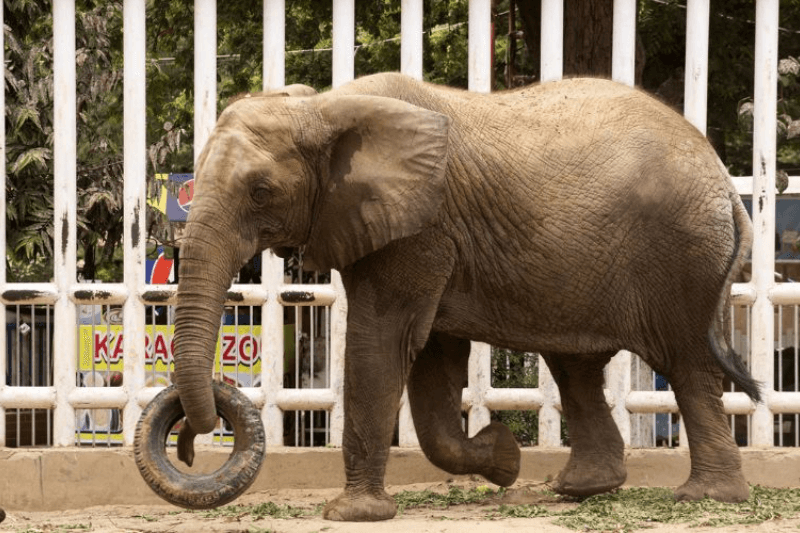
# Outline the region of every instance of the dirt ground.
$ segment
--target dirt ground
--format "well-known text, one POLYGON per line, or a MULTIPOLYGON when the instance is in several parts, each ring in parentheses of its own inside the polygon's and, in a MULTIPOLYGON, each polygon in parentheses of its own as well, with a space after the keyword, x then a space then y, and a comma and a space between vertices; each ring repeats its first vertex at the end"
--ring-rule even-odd
MULTIPOLYGON (((544 486, 518 483, 500 498, 496 497, 479 504, 455 505, 445 509, 420 507, 407 509, 392 520, 378 523, 347 523, 324 521, 319 514, 290 519, 268 518, 255 519, 250 513, 190 511, 169 505, 122 505, 90 507, 85 509, 55 512, 10 512, 0 527, 0 531, 64 533, 80 531, 103 532, 167 532, 340 533, 457 533, 523 531, 550 533, 574 531, 553 523, 557 518, 494 518, 490 516, 503 504, 538 504, 556 512, 574 507, 577 503, 566 503, 540 493, 544 486)), ((325 502, 338 494, 339 489, 274 489, 245 495, 235 501, 233 505, 254 505, 269 502, 282 506, 286 505, 312 512, 325 502)), ((640 531, 663 533, 745 532, 749 533, 798 532, 799 519, 773 520, 757 525, 719 527, 692 527, 687 524, 642 524, 640 531)), ((432 490, 441 493, 447 493, 449 485, 444 482, 390 487, 389 492, 432 490)), ((461 488, 475 488, 460 483, 461 488)))

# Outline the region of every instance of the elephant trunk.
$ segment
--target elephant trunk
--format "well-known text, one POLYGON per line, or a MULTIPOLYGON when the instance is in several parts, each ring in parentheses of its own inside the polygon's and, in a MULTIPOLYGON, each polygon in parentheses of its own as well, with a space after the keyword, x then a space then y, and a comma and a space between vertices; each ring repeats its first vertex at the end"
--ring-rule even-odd
POLYGON ((186 235, 181 244, 179 278, 175 323, 174 355, 175 361, 174 381, 189 427, 197 434, 208 433, 216 427, 218 419, 212 387, 212 373, 218 336, 225 299, 233 277, 240 266, 237 253, 231 253, 230 244, 234 238, 218 230, 215 235, 208 235, 209 226, 202 224, 205 234, 200 238, 192 238, 192 221, 190 216, 186 235))

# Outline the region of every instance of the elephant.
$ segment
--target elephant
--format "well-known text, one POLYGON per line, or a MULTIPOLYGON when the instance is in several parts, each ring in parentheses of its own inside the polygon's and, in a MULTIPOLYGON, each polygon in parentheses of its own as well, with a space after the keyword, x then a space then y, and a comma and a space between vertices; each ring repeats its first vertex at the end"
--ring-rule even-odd
POLYGON ((338 269, 348 302, 345 357, 343 454, 347 480, 343 492, 325 506, 324 516, 330 520, 371 521, 393 518, 397 507, 384 488, 384 475, 404 385, 422 451, 433 464, 453 474, 479 474, 501 487, 514 484, 520 469, 520 450, 511 431, 495 421, 470 438, 462 429, 461 392, 466 383, 470 340, 542 355, 558 387, 572 446, 568 462, 553 484, 557 493, 584 496, 611 490, 625 482, 624 443, 603 395, 603 368, 619 350, 630 350, 670 381, 686 426, 692 466, 688 480, 674 492, 678 500, 714 499, 733 502, 746 500, 749 492, 721 402, 723 377, 729 378, 754 401, 760 401, 760 388, 732 348, 725 330, 731 286, 752 247, 752 224, 725 168, 706 138, 677 113, 640 90, 602 79, 574 78, 491 94, 480 94, 419 81, 396 72, 363 77, 320 95, 301 87, 239 99, 223 111, 197 162, 194 199, 181 243, 175 326, 175 387, 186 417, 179 441, 179 453, 190 456, 193 436, 211 431, 218 419, 212 388, 213 354, 226 293, 237 270, 255 254, 270 248, 280 258, 302 250, 306 269, 338 269))

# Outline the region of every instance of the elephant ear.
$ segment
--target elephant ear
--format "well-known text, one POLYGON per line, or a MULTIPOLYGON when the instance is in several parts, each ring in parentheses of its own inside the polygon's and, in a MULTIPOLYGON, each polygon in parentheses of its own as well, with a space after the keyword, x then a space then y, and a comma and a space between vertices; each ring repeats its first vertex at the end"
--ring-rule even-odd
POLYGON ((447 116, 394 99, 374 96, 332 96, 320 97, 321 116, 332 132, 323 151, 330 158, 322 163, 328 172, 320 181, 316 211, 305 256, 310 267, 321 269, 342 268, 396 240, 416 234, 435 218, 444 199, 449 120, 447 116))

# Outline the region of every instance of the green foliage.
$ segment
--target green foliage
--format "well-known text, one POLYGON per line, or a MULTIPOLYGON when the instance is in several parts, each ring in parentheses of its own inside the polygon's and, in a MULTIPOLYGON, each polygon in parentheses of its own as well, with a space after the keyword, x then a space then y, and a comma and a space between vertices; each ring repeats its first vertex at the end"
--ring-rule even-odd
MULTIPOLYGON (((492 354, 492 386, 498 388, 536 388, 538 384, 538 355, 518 352, 493 347, 492 354)), ((492 413, 492 419, 506 425, 512 432, 521 446, 532 446, 538 444, 538 411, 514 410, 512 411, 496 411, 492 413)))
MULTIPOLYGON (((752 175, 752 106, 754 79, 755 23, 754 2, 747 0, 732 0, 724 2, 712 2, 709 33, 708 135, 722 159, 733 175, 752 175)), ((667 101, 681 109, 683 69, 685 58, 685 1, 665 0, 639 2, 638 30, 645 52, 645 65, 642 84, 649 91, 663 96, 671 81, 676 81, 677 101, 667 101)), ((789 137, 789 125, 800 118, 800 85, 797 74, 787 70, 793 58, 800 56, 800 0, 785 0, 781 2, 780 17, 779 50, 781 58, 778 113, 778 169, 790 174, 800 173, 800 136, 789 137)))
POLYGON ((534 518, 539 517, 550 516, 553 514, 547 508, 534 504, 523 504, 519 505, 501 505, 495 512, 490 515, 491 517, 508 518, 534 518))
POLYGON ((486 486, 482 486, 475 488, 466 490, 456 486, 450 486, 447 494, 436 493, 430 490, 420 491, 403 491, 395 495, 394 498, 398 506, 398 512, 402 513, 405 509, 421 507, 442 508, 447 508, 451 506, 485 502, 483 501, 501 496, 505 493, 506 489, 500 488, 496 491, 486 486))
POLYGON ((682 523, 694 526, 719 527, 740 524, 759 524, 774 519, 796 517, 800 511, 800 489, 774 489, 752 486, 749 500, 740 504, 727 504, 708 499, 692 502, 675 502, 672 490, 665 488, 632 488, 587 498, 575 509, 559 513, 556 523, 575 530, 628 532, 651 526, 655 523, 682 523))
MULTIPOLYGON (((50 2, 16 0, 5 2, 7 141, 7 265, 9 281, 41 281, 51 276, 53 256, 53 110, 54 100, 52 19, 50 2)), ((95 249, 102 248, 100 262, 110 260, 122 237, 122 173, 121 146, 122 142, 121 39, 121 2, 95 3, 86 1, 76 3, 77 165, 78 205, 78 237, 82 251, 93 258, 85 273, 93 278, 95 249)))
MULTIPOLYGON (((587 498, 564 510, 554 510, 544 502, 556 503, 560 509, 567 503, 576 501, 568 497, 554 497, 544 492, 542 504, 509 505, 501 504, 488 511, 486 515, 488 519, 554 517, 555 523, 571 529, 583 531, 611 531, 623 533, 652 527, 656 524, 688 524, 695 527, 721 527, 742 524, 759 524, 772 520, 797 517, 800 513, 800 489, 775 489, 752 485, 750 497, 747 501, 739 504, 722 503, 709 499, 692 502, 676 502, 672 488, 629 488, 587 498)), ((454 505, 492 503, 503 497, 505 489, 493 490, 486 486, 468 490, 451 486, 447 494, 441 494, 430 491, 405 491, 394 496, 400 510, 420 507, 425 508, 446 508, 454 505)))
POLYGON ((238 519, 243 517, 248 516, 255 520, 267 518, 284 519, 298 518, 304 516, 319 514, 319 509, 311 511, 288 505, 279 505, 272 502, 264 502, 264 503, 252 505, 232 505, 218 508, 202 512, 203 518, 212 518, 225 517, 238 519))

